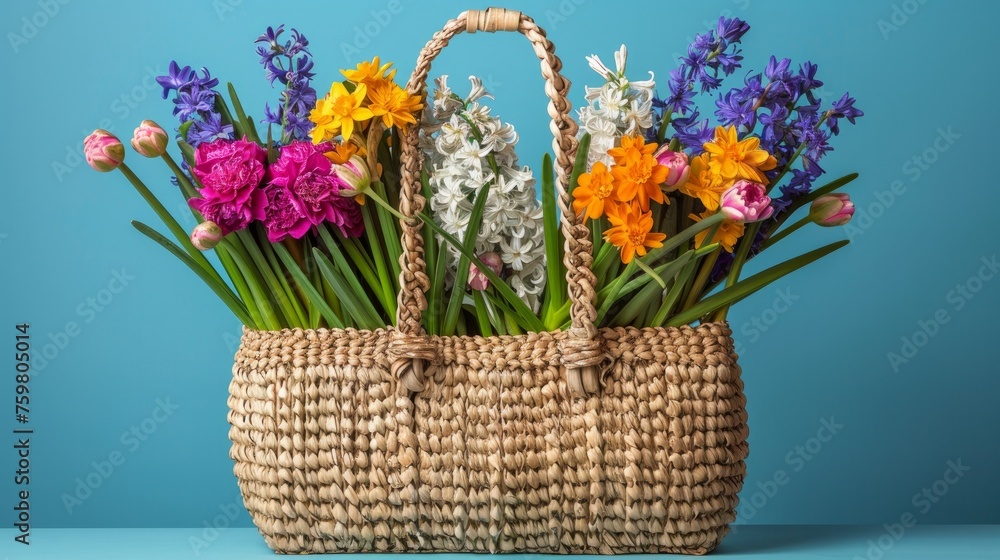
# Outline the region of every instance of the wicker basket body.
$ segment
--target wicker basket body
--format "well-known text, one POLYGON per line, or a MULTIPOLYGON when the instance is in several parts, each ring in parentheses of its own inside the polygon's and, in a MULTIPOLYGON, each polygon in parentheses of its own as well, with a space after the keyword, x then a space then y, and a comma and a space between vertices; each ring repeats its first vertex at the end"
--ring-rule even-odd
POLYGON ((235 362, 230 400, 231 454, 246 507, 271 548, 284 553, 388 551, 601 553, 664 552, 704 554, 718 545, 733 520, 747 455, 745 401, 728 324, 710 323, 693 328, 597 329, 590 229, 577 222, 566 188, 578 143, 560 62, 543 30, 520 12, 494 9, 464 12, 446 24, 422 50, 406 89, 423 96, 431 61, 459 32, 516 31, 528 38, 541 65, 550 116, 571 325, 566 331, 501 337, 434 337, 422 331, 421 315, 428 303, 421 222, 415 218, 425 202, 419 190, 420 165, 417 126, 402 135, 399 204, 402 230, 397 326, 378 331, 326 330, 245 331, 235 362))
POLYGON ((603 553, 672 552, 700 554, 712 550, 728 531, 744 476, 747 451, 745 400, 727 326, 711 324, 690 329, 607 329, 600 331, 611 362, 599 394, 581 398, 571 394, 559 361, 557 335, 542 334, 490 339, 467 337, 434 338, 444 359, 431 373, 425 390, 413 397, 390 371, 387 355, 391 331, 293 330, 274 332, 246 331, 236 361, 230 396, 231 451, 245 504, 271 549, 285 553, 386 551, 603 553))

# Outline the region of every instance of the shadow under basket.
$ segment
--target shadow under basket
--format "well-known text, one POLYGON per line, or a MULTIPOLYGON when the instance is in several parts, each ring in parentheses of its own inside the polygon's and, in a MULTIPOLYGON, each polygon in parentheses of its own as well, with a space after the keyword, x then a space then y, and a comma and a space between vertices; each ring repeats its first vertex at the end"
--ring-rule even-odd
POLYGON ((500 337, 428 337, 442 358, 428 374, 423 392, 413 393, 391 374, 389 356, 393 329, 368 331, 330 329, 267 331, 245 330, 235 363, 229 397, 231 452, 244 502, 269 547, 280 553, 365 552, 450 552, 629 553, 647 552, 703 554, 717 547, 734 518, 748 453, 745 398, 728 326, 721 322, 694 327, 599 330, 609 361, 598 394, 576 397, 568 386, 559 353, 560 332, 500 337))

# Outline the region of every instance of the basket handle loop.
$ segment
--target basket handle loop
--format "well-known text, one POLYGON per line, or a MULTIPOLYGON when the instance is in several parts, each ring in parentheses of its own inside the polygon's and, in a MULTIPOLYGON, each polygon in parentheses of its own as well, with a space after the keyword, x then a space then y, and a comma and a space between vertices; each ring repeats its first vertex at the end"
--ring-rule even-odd
MULTIPOLYGON (((517 31, 529 39, 539 60, 547 97, 555 160, 557 202, 561 215, 561 228, 565 238, 565 264, 570 303, 571 328, 560 340, 561 360, 566 369, 569 387, 576 394, 596 393, 599 389, 598 375, 604 354, 595 323, 595 277, 592 271, 593 258, 588 228, 578 222, 570 204, 567 188, 577 149, 577 125, 570 115, 571 105, 567 97, 570 84, 559 72, 562 65, 544 31, 529 17, 517 11, 489 7, 486 11, 470 10, 462 13, 437 32, 421 51, 406 89, 411 94, 425 98, 427 77, 433 60, 456 34, 480 31, 517 31)), ((402 220, 400 290, 398 297, 397 332, 392 344, 393 372, 412 391, 422 390, 428 358, 426 335, 422 333, 421 314, 427 307, 426 293, 430 285, 423 256, 422 222, 414 216, 424 208, 425 202, 420 190, 421 158, 418 147, 418 126, 409 126, 402 138, 400 211, 407 219, 402 220)))

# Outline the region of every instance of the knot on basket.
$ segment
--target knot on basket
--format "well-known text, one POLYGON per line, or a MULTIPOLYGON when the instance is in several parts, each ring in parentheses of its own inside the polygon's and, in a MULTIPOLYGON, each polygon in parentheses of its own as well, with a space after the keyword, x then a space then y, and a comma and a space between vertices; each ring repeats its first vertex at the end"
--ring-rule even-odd
POLYGON ((572 331, 571 334, 559 342, 559 347, 562 363, 566 369, 568 386, 572 394, 578 396, 595 395, 600 392, 601 380, 604 374, 609 368, 610 364, 601 339, 578 336, 573 336, 572 331))
POLYGON ((438 356, 437 347, 429 337, 423 336, 414 336, 397 333, 388 344, 388 353, 391 360, 391 373, 410 391, 419 392, 424 389, 426 379, 437 363, 438 356))
POLYGON ((514 10, 509 10, 501 8, 488 8, 484 11, 476 10, 469 10, 466 15, 466 33, 473 33, 480 31, 491 32, 502 31, 509 32, 518 30, 521 17, 521 12, 514 10))

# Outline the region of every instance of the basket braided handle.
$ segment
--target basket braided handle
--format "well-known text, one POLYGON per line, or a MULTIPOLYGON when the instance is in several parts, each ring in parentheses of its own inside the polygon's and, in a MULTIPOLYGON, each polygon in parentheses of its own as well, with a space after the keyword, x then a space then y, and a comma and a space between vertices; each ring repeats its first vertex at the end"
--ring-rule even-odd
MULTIPOLYGON (((561 226, 565 239, 565 264, 570 303, 571 327, 560 343, 561 359, 566 369, 569 386, 577 394, 598 392, 598 368, 604 355, 595 324, 595 279, 592 269, 593 260, 588 228, 579 223, 571 207, 567 189, 577 147, 577 125, 570 115, 571 105, 567 98, 570 82, 559 73, 562 65, 544 31, 529 17, 517 11, 489 7, 486 11, 470 10, 462 13, 437 32, 421 51, 406 88, 411 95, 426 96, 426 81, 433 60, 457 33, 482 31, 517 31, 529 39, 539 60, 545 83, 555 159, 557 202, 561 212, 561 226)), ((393 373, 412 391, 422 391, 426 364, 435 360, 435 347, 422 332, 421 313, 427 306, 426 293, 430 284, 425 269, 421 221, 415 217, 424 207, 425 201, 419 188, 422 162, 418 147, 418 127, 410 126, 402 139, 400 211, 408 219, 402 220, 400 291, 398 296, 397 333, 390 347, 393 373)))

